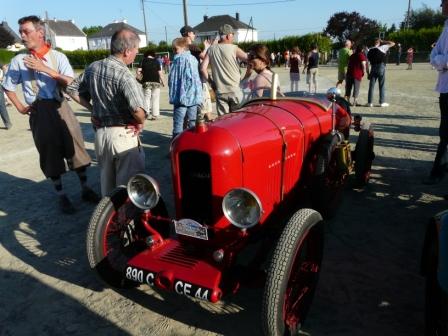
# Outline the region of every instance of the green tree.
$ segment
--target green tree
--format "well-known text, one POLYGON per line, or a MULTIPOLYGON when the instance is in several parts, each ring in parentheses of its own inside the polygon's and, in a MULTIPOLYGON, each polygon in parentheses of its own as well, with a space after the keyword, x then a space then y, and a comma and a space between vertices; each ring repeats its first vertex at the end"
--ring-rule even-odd
POLYGON ((337 40, 339 47, 343 44, 345 40, 350 39, 358 43, 364 43, 371 40, 379 34, 381 27, 377 21, 369 19, 356 12, 337 12, 328 21, 324 33, 337 40))
POLYGON ((82 30, 87 36, 91 36, 91 35, 96 33, 102 30, 104 28, 101 26, 94 26, 86 27, 86 26, 82 28, 82 30))
POLYGON ((445 19, 440 10, 435 10, 430 8, 426 5, 422 5, 424 6, 420 9, 416 10, 412 10, 410 15, 409 22, 409 27, 406 27, 406 20, 407 14, 406 12, 404 21, 400 24, 400 28, 403 29, 408 28, 412 29, 417 30, 424 28, 431 28, 436 26, 440 26, 444 24, 445 19))

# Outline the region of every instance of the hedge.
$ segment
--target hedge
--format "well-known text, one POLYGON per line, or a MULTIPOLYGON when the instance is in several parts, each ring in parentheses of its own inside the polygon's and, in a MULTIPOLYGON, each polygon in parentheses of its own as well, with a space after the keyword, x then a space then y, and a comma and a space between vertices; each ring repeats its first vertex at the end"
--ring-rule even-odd
MULTIPOLYGON (((240 43, 239 46, 242 49, 247 51, 255 44, 261 43, 266 45, 271 52, 282 52, 286 50, 291 50, 292 48, 297 46, 304 53, 310 50, 313 44, 317 44, 320 52, 324 55, 328 55, 331 50, 332 43, 330 38, 319 33, 312 33, 307 35, 299 36, 287 36, 283 38, 276 40, 240 43)), ((324 57, 324 63, 327 59, 324 57)))
MULTIPOLYGON (((406 52, 409 47, 413 47, 416 52, 414 56, 414 62, 425 62, 429 61, 429 56, 431 49, 431 45, 436 42, 443 29, 442 25, 436 27, 428 28, 424 28, 417 30, 407 29, 409 30, 402 30, 395 32, 389 34, 387 39, 395 42, 396 43, 401 43, 402 49, 401 60, 404 61, 406 57, 406 52)), ((397 48, 395 47, 390 49, 389 61, 394 62, 397 57, 397 48)))
POLYGON ((73 68, 82 69, 86 67, 91 63, 98 60, 104 59, 110 55, 110 50, 76 50, 74 51, 63 51, 69 60, 69 61, 73 68))
POLYGON ((10 63, 10 61, 15 55, 15 53, 11 51, 4 49, 0 49, 0 63, 5 64, 6 64, 10 63))

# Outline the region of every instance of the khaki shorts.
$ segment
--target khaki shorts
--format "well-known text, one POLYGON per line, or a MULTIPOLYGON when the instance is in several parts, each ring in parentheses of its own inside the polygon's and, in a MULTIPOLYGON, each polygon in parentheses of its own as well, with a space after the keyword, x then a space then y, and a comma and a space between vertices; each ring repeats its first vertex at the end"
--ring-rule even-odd
POLYGON ((312 68, 307 71, 306 82, 308 84, 310 84, 312 79, 312 81, 315 85, 316 83, 316 77, 318 73, 318 68, 312 68))
POLYGON ((140 145, 139 137, 134 135, 131 131, 123 126, 121 127, 101 127, 96 130, 95 139, 95 151, 100 168, 101 188, 102 197, 108 195, 119 185, 126 185, 129 179, 135 174, 144 172, 145 168, 145 155, 143 149, 140 145))

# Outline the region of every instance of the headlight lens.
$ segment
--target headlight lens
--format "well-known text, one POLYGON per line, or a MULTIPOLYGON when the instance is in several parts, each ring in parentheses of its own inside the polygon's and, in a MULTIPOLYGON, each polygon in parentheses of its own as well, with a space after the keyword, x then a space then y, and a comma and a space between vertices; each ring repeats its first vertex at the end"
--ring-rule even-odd
POLYGON ((130 179, 127 185, 127 190, 129 197, 133 204, 139 208, 144 210, 148 210, 154 208, 158 203, 160 194, 158 185, 156 181, 151 177, 147 175, 143 174, 137 174, 130 179))
POLYGON ((230 190, 224 197, 222 205, 224 215, 232 224, 239 228, 244 229, 252 227, 258 223, 262 214, 262 208, 260 200, 250 189, 241 188, 230 190))

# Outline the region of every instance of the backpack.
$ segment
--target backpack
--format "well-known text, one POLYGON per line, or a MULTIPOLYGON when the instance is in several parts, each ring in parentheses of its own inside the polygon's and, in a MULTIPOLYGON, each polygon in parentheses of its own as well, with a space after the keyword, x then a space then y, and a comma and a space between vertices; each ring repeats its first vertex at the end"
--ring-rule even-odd
POLYGON ((385 63, 386 59, 386 54, 384 53, 379 49, 375 47, 370 49, 369 50, 367 56, 368 59, 371 64, 378 64, 385 63))

